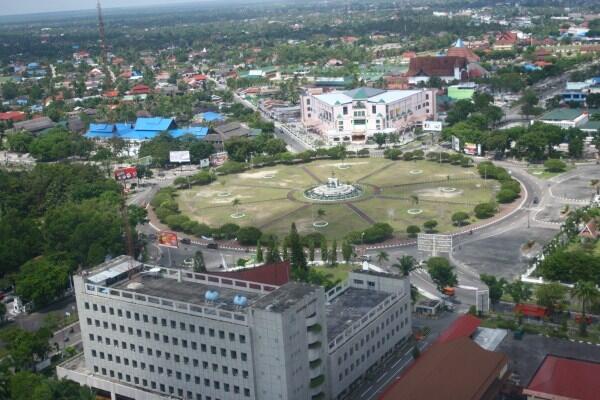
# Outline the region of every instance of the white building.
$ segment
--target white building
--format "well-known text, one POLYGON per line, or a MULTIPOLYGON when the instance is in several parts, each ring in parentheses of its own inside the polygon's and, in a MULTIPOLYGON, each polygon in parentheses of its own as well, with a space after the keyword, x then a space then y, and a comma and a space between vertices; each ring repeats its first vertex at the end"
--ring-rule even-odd
POLYGON ((175 399, 190 400, 306 400, 335 399, 347 394, 352 383, 366 374, 367 370, 390 354, 411 335, 410 288, 408 280, 400 276, 366 271, 351 272, 347 281, 325 293, 322 287, 292 281, 278 286, 201 273, 144 265, 123 256, 74 277, 74 285, 80 321, 84 353, 57 366, 57 375, 94 388, 101 395, 116 399, 151 400, 175 399))
POLYGON ((400 132, 426 120, 434 119, 436 107, 435 100, 435 92, 430 89, 408 90, 387 90, 363 87, 347 91, 336 91, 325 93, 319 90, 308 92, 301 97, 302 122, 306 127, 318 133, 329 143, 364 143, 376 133, 380 132, 387 133, 400 132))

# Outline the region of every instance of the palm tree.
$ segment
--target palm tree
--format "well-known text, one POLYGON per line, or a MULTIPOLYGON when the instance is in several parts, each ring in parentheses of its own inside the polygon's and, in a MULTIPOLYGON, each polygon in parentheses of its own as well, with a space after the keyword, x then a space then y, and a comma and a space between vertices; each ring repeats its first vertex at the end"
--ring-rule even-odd
POLYGON ((418 205, 419 201, 419 199, 418 195, 413 194, 410 196, 412 201, 413 201, 413 204, 418 205))
POLYGON ((398 268, 403 276, 409 276, 410 272, 414 271, 417 267, 417 263, 414 257, 407 255, 397 258, 397 263, 392 264, 392 267, 398 268))
POLYGON ((571 295, 575 298, 578 299, 581 304, 582 308, 582 317, 580 325, 580 332, 583 337, 585 335, 587 330, 586 311, 587 306, 591 305, 600 298, 600 293, 597 288, 594 282, 586 281, 580 281, 575 284, 571 291, 571 295))
POLYGON ((317 210, 317 214, 320 219, 322 219, 325 215, 326 213, 324 209, 320 208, 317 210))
POLYGON ((376 257, 379 264, 383 264, 383 262, 387 262, 389 259, 389 255, 388 253, 384 251, 380 251, 377 255, 376 257))

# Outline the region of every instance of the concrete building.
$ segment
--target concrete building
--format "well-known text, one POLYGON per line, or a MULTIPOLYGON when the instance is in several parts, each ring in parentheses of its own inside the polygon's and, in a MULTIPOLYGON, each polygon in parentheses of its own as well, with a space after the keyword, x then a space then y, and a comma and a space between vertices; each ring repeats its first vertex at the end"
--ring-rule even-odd
POLYGON ((435 100, 435 92, 429 89, 409 90, 386 90, 363 87, 352 90, 325 92, 317 90, 308 91, 301 97, 302 111, 302 122, 309 129, 319 133, 328 143, 364 143, 376 133, 381 132, 387 133, 400 132, 423 121, 435 118, 436 107, 435 100))
POLYGON ((410 304, 410 286, 407 279, 398 276, 360 271, 350 273, 347 281, 325 293, 322 287, 298 282, 287 282, 280 286, 237 279, 229 276, 205 274, 145 265, 123 256, 73 277, 79 314, 84 353, 58 366, 57 375, 94 388, 101 394, 116 399, 184 399, 188 400, 273 399, 333 399, 348 391, 349 386, 411 334, 410 304))

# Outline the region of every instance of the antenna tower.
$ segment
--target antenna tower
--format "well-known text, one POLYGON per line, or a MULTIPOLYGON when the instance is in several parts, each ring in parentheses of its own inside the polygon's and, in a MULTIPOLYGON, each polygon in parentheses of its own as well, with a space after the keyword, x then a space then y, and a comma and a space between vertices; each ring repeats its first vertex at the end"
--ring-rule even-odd
POLYGON ((108 66, 107 53, 106 39, 105 34, 105 28, 101 4, 100 0, 97 0, 98 23, 100 40, 101 59, 107 84, 107 86, 111 86, 111 78, 110 71, 108 66))

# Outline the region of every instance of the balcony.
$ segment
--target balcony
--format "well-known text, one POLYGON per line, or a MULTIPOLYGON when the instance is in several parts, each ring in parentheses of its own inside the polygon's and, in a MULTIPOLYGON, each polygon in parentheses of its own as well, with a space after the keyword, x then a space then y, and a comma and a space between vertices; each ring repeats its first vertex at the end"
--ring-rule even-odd
POLYGON ((310 385, 309 383, 310 388, 316 388, 320 386, 324 383, 325 379, 325 376, 322 374, 310 380, 310 385))
POLYGON ((306 318, 306 325, 309 327, 318 323, 318 315, 316 312, 311 315, 307 317, 306 318))

